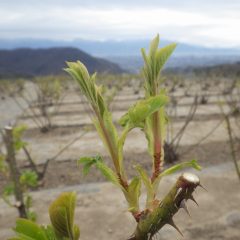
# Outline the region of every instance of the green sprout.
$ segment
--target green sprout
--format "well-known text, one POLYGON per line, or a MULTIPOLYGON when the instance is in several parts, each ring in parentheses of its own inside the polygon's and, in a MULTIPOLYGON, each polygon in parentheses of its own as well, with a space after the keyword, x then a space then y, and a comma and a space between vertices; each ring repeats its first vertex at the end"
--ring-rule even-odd
MULTIPOLYGON (((196 202, 193 196, 196 187, 201 186, 199 178, 195 175, 190 173, 183 173, 162 200, 157 198, 160 180, 165 176, 175 173, 180 170, 187 168, 201 169, 196 160, 177 164, 167 169, 164 168, 164 144, 168 119, 165 110, 168 99, 166 90, 160 87, 163 81, 161 77, 161 71, 168 59, 175 49, 176 44, 171 44, 159 49, 159 36, 157 35, 152 41, 150 45, 149 54, 142 48, 142 53, 144 61, 144 65, 142 72, 145 82, 145 98, 137 102, 129 108, 128 112, 121 117, 119 124, 123 129, 119 132, 117 126, 113 123, 112 116, 107 103, 103 96, 102 87, 96 84, 96 74, 90 75, 84 65, 80 61, 74 62, 67 62, 68 67, 65 70, 75 79, 79 86, 81 92, 87 100, 94 114, 92 120, 99 135, 113 163, 113 168, 107 166, 102 156, 82 157, 78 160, 78 164, 83 165, 83 175, 88 174, 92 166, 96 166, 103 176, 121 190, 128 204, 128 210, 132 215, 136 222, 136 228, 132 235, 127 240, 152 240, 165 224, 169 224, 179 231, 173 220, 173 217, 181 207, 187 211, 186 202, 189 200, 196 202), (135 128, 140 128, 144 133, 148 143, 148 151, 151 159, 152 171, 150 175, 141 165, 135 166, 136 172, 136 176, 131 179, 128 178, 125 167, 123 147, 128 133, 135 128), (139 201, 142 193, 141 187, 142 182, 146 189, 147 195, 145 207, 141 208, 139 201)), ((19 237, 13 239, 25 239, 20 236, 27 228, 36 230, 42 236, 37 239, 41 240, 49 239, 58 240, 62 239, 69 240, 77 240, 79 237, 79 229, 74 225, 73 220, 75 201, 75 196, 70 193, 65 193, 50 206, 50 217, 52 225, 45 229, 35 224, 33 227, 29 226, 33 223, 19 220, 15 230, 19 237), (51 234, 47 236, 47 228, 51 234)), ((26 239, 36 239, 32 237, 26 239)))
MULTIPOLYGON (((95 165, 108 180, 121 189, 128 204, 128 209, 134 217, 138 225, 133 239, 151 239, 156 232, 165 224, 170 221, 160 207, 163 202, 156 198, 161 178, 187 167, 191 167, 199 170, 201 169, 195 160, 179 164, 165 170, 163 169, 164 159, 164 144, 166 132, 167 116, 165 111, 165 107, 168 102, 168 98, 165 89, 161 88, 161 71, 170 56, 176 47, 175 43, 169 45, 159 49, 159 36, 157 35, 150 44, 149 54, 142 48, 142 54, 144 61, 144 66, 142 70, 142 74, 145 80, 145 98, 129 108, 128 112, 119 120, 119 124, 124 128, 120 134, 112 120, 111 113, 102 95, 101 88, 95 82, 96 74, 90 75, 85 67, 80 61, 74 62, 67 62, 68 68, 64 69, 78 82, 81 91, 88 101, 92 109, 95 114, 92 120, 114 164, 114 169, 112 169, 104 163, 104 161, 101 156, 91 157, 84 157, 79 160, 79 164, 83 164, 83 171, 85 175, 89 172, 91 166, 95 165), (150 177, 145 170, 140 165, 136 166, 137 175, 131 180, 128 179, 124 164, 124 160, 123 147, 128 133, 135 128, 140 128, 145 134, 148 144, 148 151, 152 159, 152 173, 150 177), (139 199, 141 195, 141 182, 145 185, 147 192, 146 209, 140 209, 139 203, 139 199), (159 213, 162 219, 157 225, 152 218, 156 217, 159 222, 159 213), (148 228, 153 224, 154 230, 148 228), (150 232, 151 238, 148 238, 150 232)), ((193 183, 189 182, 191 191, 182 195, 179 201, 187 200, 197 185, 199 185, 199 180, 193 183)), ((176 203, 171 197, 167 196, 165 199, 171 207, 176 203)), ((176 185, 173 191, 177 191, 180 187, 176 185)), ((179 208, 179 202, 177 209, 179 208)))

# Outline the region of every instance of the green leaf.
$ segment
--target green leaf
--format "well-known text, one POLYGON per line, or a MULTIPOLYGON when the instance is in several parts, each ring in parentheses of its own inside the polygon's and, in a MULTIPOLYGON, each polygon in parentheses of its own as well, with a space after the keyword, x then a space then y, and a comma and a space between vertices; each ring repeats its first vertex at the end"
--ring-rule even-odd
POLYGON ((199 171, 202 169, 200 165, 198 164, 196 160, 193 160, 191 161, 178 164, 175 165, 169 168, 162 172, 159 176, 161 177, 172 174, 176 172, 185 168, 191 167, 199 171))
POLYGON ((27 213, 27 219, 31 220, 31 221, 35 222, 37 218, 37 213, 33 211, 28 210, 27 213))
POLYGON ((168 99, 164 92, 161 93, 161 94, 154 97, 149 97, 148 99, 139 101, 135 105, 130 108, 127 114, 123 115, 119 122, 120 122, 121 125, 125 127, 123 132, 120 138, 119 139, 118 147, 119 155, 121 155, 124 143, 127 135, 133 128, 138 127, 144 129, 148 142, 148 146, 149 152, 152 156, 153 150, 153 142, 152 125, 150 117, 154 112, 164 110, 163 106, 167 103, 168 99))
POLYGON ((22 140, 22 136, 25 131, 26 131, 27 127, 25 125, 21 125, 13 128, 13 132, 14 146, 16 151, 18 151, 23 148, 23 147, 27 145, 27 143, 23 141, 22 140))
POLYGON ((48 240, 48 239, 41 227, 37 224, 29 220, 25 219, 17 219, 16 224, 16 228, 15 226, 14 230, 18 236, 14 238, 10 238, 13 240, 13 239, 26 240, 48 240))
POLYGON ((154 199, 155 194, 151 180, 148 176, 145 170, 139 165, 138 165, 135 167, 139 174, 146 188, 147 192, 147 197, 146 206, 147 208, 150 207, 151 204, 154 199))
POLYGON ((4 186, 3 193, 4 196, 9 196, 13 194, 14 192, 14 186, 13 182, 9 183, 8 185, 4 186))
POLYGON ((166 126, 168 122, 168 117, 167 115, 164 107, 162 107, 161 109, 160 107, 159 114, 159 122, 160 128, 161 140, 162 146, 164 145, 166 134, 166 126))
POLYGON ((130 127, 132 126, 126 125, 120 137, 119 136, 118 145, 118 153, 119 157, 121 160, 122 162, 123 156, 123 148, 127 135, 132 128, 130 127))
POLYGON ((118 122, 122 127, 126 127, 129 121, 129 116, 128 112, 126 113, 122 116, 118 122))
MULTIPOLYGON (((94 74, 90 76, 85 66, 79 61, 75 62, 67 62, 68 68, 64 70, 66 70, 79 84, 80 89, 87 99, 96 115, 96 116, 93 120, 95 126, 98 132, 100 137, 109 153, 114 163, 115 168, 119 173, 123 174, 122 163, 122 158, 118 156, 118 136, 116 128, 113 123, 111 114, 108 110, 107 105, 103 98, 101 94, 101 89, 95 83, 95 79, 96 75, 94 74)), ((85 172, 87 173, 91 165, 90 163, 85 165, 85 172)))
POLYGON ((76 225, 75 224, 73 229, 74 235, 74 239, 72 240, 78 240, 80 237, 80 230, 78 226, 76 225))
POLYGON ((170 44, 158 50, 156 57, 157 72, 158 76, 160 72, 167 61, 175 49, 177 45, 176 43, 171 43, 173 44, 170 44))
POLYGON ((119 179, 115 172, 105 164, 104 165, 103 161, 98 161, 96 164, 96 166, 106 178, 107 180, 111 182, 115 185, 121 188, 122 188, 121 184, 119 183, 119 179))
POLYGON ((65 237, 73 240, 77 239, 75 235, 76 233, 74 225, 74 215, 76 200, 76 193, 72 192, 65 192, 67 193, 63 193, 50 205, 49 210, 49 214, 50 218, 55 234, 59 237, 65 237))
POLYGON ((29 195, 28 194, 25 198, 25 202, 24 200, 26 208, 26 209, 30 209, 32 206, 32 197, 29 195))
MULTIPOLYGON (((113 123, 112 116, 110 112, 106 111, 105 111, 103 116, 103 120, 105 128, 106 130, 107 128, 107 130, 111 144, 113 147, 113 151, 116 152, 117 152, 118 139, 118 135, 115 125, 113 123)), ((116 163, 119 164, 121 165, 121 163, 116 163)), ((110 149, 109 150, 110 152, 110 149)))
POLYGON ((36 187, 38 183, 38 177, 36 173, 36 172, 30 170, 26 170, 25 172, 24 170, 20 177, 20 182, 23 186, 32 187, 36 187))
POLYGON ((159 42, 159 34, 157 34, 157 36, 151 41, 150 45, 149 54, 150 56, 154 56, 154 55, 156 52, 158 48, 159 42))
POLYGON ((134 177, 128 187, 127 193, 125 194, 129 205, 129 211, 134 212, 135 212, 139 210, 139 201, 141 186, 141 181, 139 177, 134 177))
POLYGON ((81 91, 85 96, 88 100, 92 106, 94 111, 95 111, 102 116, 103 116, 104 113, 106 109, 106 105, 102 97, 99 89, 95 83, 95 81, 96 73, 91 76, 90 76, 87 69, 84 65, 84 64, 79 61, 75 62, 67 62, 68 68, 64 69, 67 72, 78 82, 81 91))
POLYGON ((23 133, 27 130, 27 126, 25 125, 20 125, 13 128, 13 137, 16 139, 20 139, 21 138, 23 133))
POLYGON ((195 169, 200 171, 201 170, 201 166, 199 165, 198 164, 196 160, 193 160, 191 161, 178 164, 175 165, 165 170, 157 177, 153 183, 154 190, 156 193, 159 185, 159 183, 162 177, 172 174, 185 168, 191 167, 195 169))
POLYGON ((145 126, 144 130, 145 136, 147 140, 148 144, 148 151, 151 156, 155 155, 154 154, 154 139, 153 132, 152 127, 153 129, 152 122, 152 118, 150 117, 148 117, 145 122, 145 126))
POLYGON ((165 95, 163 94, 152 97, 147 98, 149 99, 142 100, 138 102, 128 110, 128 113, 124 115, 123 116, 120 120, 120 124, 125 126, 127 124, 134 126, 142 126, 141 123, 149 116, 160 109, 160 108, 168 102, 168 97, 165 95))
POLYGON ((92 165, 94 165, 99 157, 100 156, 95 156, 97 157, 83 157, 78 160, 78 165, 82 164, 83 166, 83 173, 85 177, 89 172, 92 165))
POLYGON ((122 159, 117 156, 114 156, 111 154, 119 152, 118 151, 118 134, 116 128, 113 123, 111 113, 107 111, 105 111, 103 115, 103 117, 100 121, 96 119, 94 120, 94 124, 99 135, 105 147, 108 151, 114 163, 114 165, 117 171, 122 173, 122 159))
POLYGON ((122 187, 119 182, 119 180, 115 172, 104 163, 102 157, 100 156, 96 156, 94 157, 82 157, 79 161, 78 159, 78 164, 83 164, 83 173, 86 174, 88 173, 91 166, 94 165, 96 166, 98 170, 100 170, 103 176, 106 177, 107 180, 111 182, 115 185, 122 188, 122 187))
POLYGON ((148 56, 143 48, 142 50, 141 50, 145 65, 144 66, 142 70, 142 72, 145 78, 145 88, 146 92, 145 96, 152 96, 156 95, 158 88, 157 86, 160 75, 160 73, 163 67, 174 50, 176 46, 176 44, 174 43, 164 47, 160 49, 158 49, 159 39, 159 35, 158 35, 151 41, 150 48, 148 56))
POLYGON ((53 227, 49 225, 45 226, 41 226, 42 228, 42 229, 47 237, 48 240, 60 240, 55 234, 53 227))

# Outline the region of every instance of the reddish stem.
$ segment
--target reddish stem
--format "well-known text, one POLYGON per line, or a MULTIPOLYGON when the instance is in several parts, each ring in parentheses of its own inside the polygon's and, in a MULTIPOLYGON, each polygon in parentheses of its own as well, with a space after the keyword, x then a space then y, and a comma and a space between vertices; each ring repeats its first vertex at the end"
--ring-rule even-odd
POLYGON ((153 154, 154 160, 154 166, 153 173, 151 179, 152 182, 157 178, 161 170, 161 141, 159 131, 159 112, 155 112, 153 115, 153 125, 154 143, 154 156, 153 154))

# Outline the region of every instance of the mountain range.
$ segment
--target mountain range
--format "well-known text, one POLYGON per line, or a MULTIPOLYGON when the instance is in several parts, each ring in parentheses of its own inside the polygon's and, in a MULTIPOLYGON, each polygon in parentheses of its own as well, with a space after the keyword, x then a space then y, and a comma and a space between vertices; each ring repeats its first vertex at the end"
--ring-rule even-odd
POLYGON ((124 71, 116 64, 111 62, 104 59, 94 57, 78 49, 69 47, 67 48, 59 48, 37 49, 22 48, 18 49, 8 50, 0 50, 0 77, 10 77, 19 76, 28 77, 45 75, 58 74, 63 73, 62 69, 66 66, 65 61, 75 61, 80 60, 85 64, 88 69, 90 73, 96 72, 102 72, 121 73, 124 71))
MULTIPOLYGON (((125 71, 136 73, 143 64, 140 52, 140 48, 149 48, 149 40, 145 39, 116 41, 118 40, 97 41, 77 39, 72 41, 37 39, 0 39, 0 68, 0 76, 13 76, 17 75, 28 76, 41 75, 56 74, 60 73, 65 65, 65 61, 73 61, 80 60, 86 65, 90 72, 96 71, 101 72, 121 73, 125 71)), ((198 67, 213 66, 219 64, 232 63, 240 61, 240 48, 208 48, 200 46, 196 46, 183 43, 178 43, 177 47, 173 55, 168 62, 166 68, 179 68, 198 67)), ((160 46, 165 46, 171 42, 164 39, 160 41, 160 46)))
MULTIPOLYGON (((57 40, 37 39, 0 39, 0 49, 30 48, 40 48, 63 47, 72 47, 81 49, 86 52, 95 56, 107 57, 118 56, 140 56, 140 48, 148 48, 150 39, 125 40, 119 41, 115 40, 97 41, 89 40, 77 39, 70 41, 57 40)), ((179 42, 174 54, 175 56, 180 55, 197 55, 203 56, 208 55, 240 55, 240 47, 230 48, 214 48, 192 45, 179 42)), ((168 40, 162 39, 159 44, 163 46, 172 42, 168 40)))

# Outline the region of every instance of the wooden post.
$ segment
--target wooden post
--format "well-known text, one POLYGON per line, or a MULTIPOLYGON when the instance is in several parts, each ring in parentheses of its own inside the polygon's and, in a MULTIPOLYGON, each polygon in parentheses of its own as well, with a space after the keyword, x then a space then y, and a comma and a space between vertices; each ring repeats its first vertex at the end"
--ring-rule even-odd
POLYGON ((20 182, 19 183, 20 174, 17 165, 15 155, 14 143, 13 134, 13 130, 12 126, 6 126, 5 129, 4 136, 4 140, 7 152, 6 161, 9 166, 11 180, 13 181, 14 187, 14 191, 15 199, 16 201, 15 206, 18 210, 19 214, 19 216, 23 218, 27 218, 27 214, 26 209, 24 203, 24 198, 20 182))

